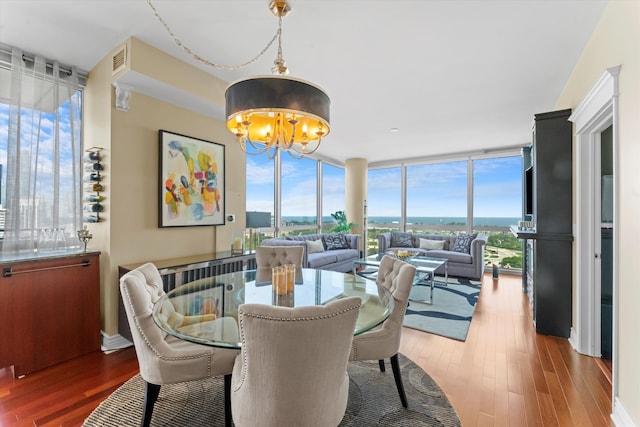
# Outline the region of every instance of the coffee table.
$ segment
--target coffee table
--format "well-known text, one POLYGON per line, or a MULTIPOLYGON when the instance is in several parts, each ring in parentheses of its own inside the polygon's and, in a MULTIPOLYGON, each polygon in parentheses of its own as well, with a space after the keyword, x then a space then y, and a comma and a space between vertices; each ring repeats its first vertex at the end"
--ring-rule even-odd
MULTIPOLYGON (((430 287, 430 296, 428 300, 423 299, 409 298, 409 300, 429 304, 433 303, 434 276, 437 269, 444 266, 445 280, 444 286, 448 286, 448 274, 447 259, 423 256, 414 256, 402 260, 416 267, 416 274, 413 285, 416 286, 422 286, 423 281, 427 280, 430 287)), ((380 263, 377 255, 372 255, 366 258, 354 261, 353 273, 364 277, 373 278, 377 273, 380 263), (363 271, 357 271, 362 267, 366 269, 363 271)))

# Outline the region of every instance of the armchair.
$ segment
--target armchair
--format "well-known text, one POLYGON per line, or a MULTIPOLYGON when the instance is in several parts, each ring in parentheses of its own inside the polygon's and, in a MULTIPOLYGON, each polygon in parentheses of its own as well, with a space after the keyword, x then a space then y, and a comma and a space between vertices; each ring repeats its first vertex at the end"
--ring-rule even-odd
POLYGON ((412 288, 416 270, 414 266, 386 255, 381 260, 376 281, 379 285, 385 286, 392 293, 394 300, 394 309, 390 316, 379 326, 354 338, 351 349, 350 360, 379 360, 380 370, 385 371, 384 358, 390 358, 392 368, 396 384, 402 404, 406 409, 408 405, 399 368, 398 354, 404 318, 410 292, 412 288))
MULTIPOLYGON (((225 387, 225 424, 230 426, 231 420, 229 395, 228 391, 231 383, 231 373, 238 350, 221 349, 190 343, 168 335, 157 326, 152 317, 152 310, 155 302, 164 294, 161 276, 153 263, 147 263, 123 275, 120 281, 120 289, 129 324, 140 369, 140 374, 145 383, 144 405, 141 426, 149 426, 151 419, 154 405, 158 397, 161 385, 177 383, 224 375, 225 387)), ((171 321, 185 326, 193 320, 177 314, 171 317, 171 321)), ((227 325, 228 322, 236 323, 234 318, 220 318, 213 322, 225 322, 224 329, 233 331, 233 325, 227 325)), ((237 323, 234 328, 237 332, 237 323)))
POLYGON ((241 354, 237 356, 232 377, 231 401, 234 424, 239 427, 270 427, 295 426, 336 427, 343 418, 347 405, 349 382, 347 367, 350 346, 361 302, 360 297, 348 297, 320 306, 289 308, 245 303, 238 308, 242 347, 241 354))

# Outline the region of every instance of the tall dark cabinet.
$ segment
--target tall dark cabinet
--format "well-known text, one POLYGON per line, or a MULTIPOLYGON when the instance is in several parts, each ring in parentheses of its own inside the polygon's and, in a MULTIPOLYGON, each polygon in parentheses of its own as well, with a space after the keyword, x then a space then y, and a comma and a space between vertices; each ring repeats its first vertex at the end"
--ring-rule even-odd
POLYGON ((522 218, 533 222, 533 229, 518 228, 518 237, 524 239, 525 263, 530 268, 523 268, 523 286, 531 298, 535 325, 537 333, 569 338, 572 317, 572 124, 568 120, 572 110, 567 109, 534 115, 533 142, 530 151, 530 166, 525 163, 524 180, 524 199, 525 211, 522 218), (532 205, 527 213, 527 198, 532 205), (527 183, 527 173, 530 177, 531 182, 527 183))

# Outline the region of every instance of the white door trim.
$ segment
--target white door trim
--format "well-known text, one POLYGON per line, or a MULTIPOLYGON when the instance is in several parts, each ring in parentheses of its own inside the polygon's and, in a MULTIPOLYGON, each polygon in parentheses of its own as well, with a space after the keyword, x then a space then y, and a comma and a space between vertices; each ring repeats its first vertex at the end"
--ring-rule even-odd
POLYGON ((583 354, 600 358, 600 280, 596 273, 600 270, 596 262, 596 256, 600 250, 600 240, 596 233, 600 226, 600 213, 593 208, 600 205, 595 200, 599 187, 595 173, 601 169, 596 164, 600 157, 596 149, 600 147, 600 133, 611 125, 613 129, 613 302, 613 329, 612 333, 613 373, 613 398, 617 396, 617 338, 618 334, 617 313, 617 250, 618 232, 617 223, 618 177, 617 110, 619 65, 606 70, 582 102, 569 118, 574 124, 576 135, 576 274, 574 291, 576 295, 574 310, 576 314, 576 322, 572 328, 570 341, 575 350, 583 354))

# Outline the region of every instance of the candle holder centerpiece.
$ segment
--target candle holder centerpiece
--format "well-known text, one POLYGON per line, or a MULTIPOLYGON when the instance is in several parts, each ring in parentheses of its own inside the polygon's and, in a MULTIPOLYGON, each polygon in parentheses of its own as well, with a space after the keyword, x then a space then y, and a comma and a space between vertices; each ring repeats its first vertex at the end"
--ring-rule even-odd
POLYGON ((234 255, 241 255, 244 253, 245 245, 245 240, 244 231, 232 231, 231 254, 234 255))
POLYGON ((85 227, 82 229, 77 231, 77 234, 79 239, 83 244, 83 251, 86 252, 87 250, 87 245, 88 243, 91 239, 93 237, 89 230, 85 227))

